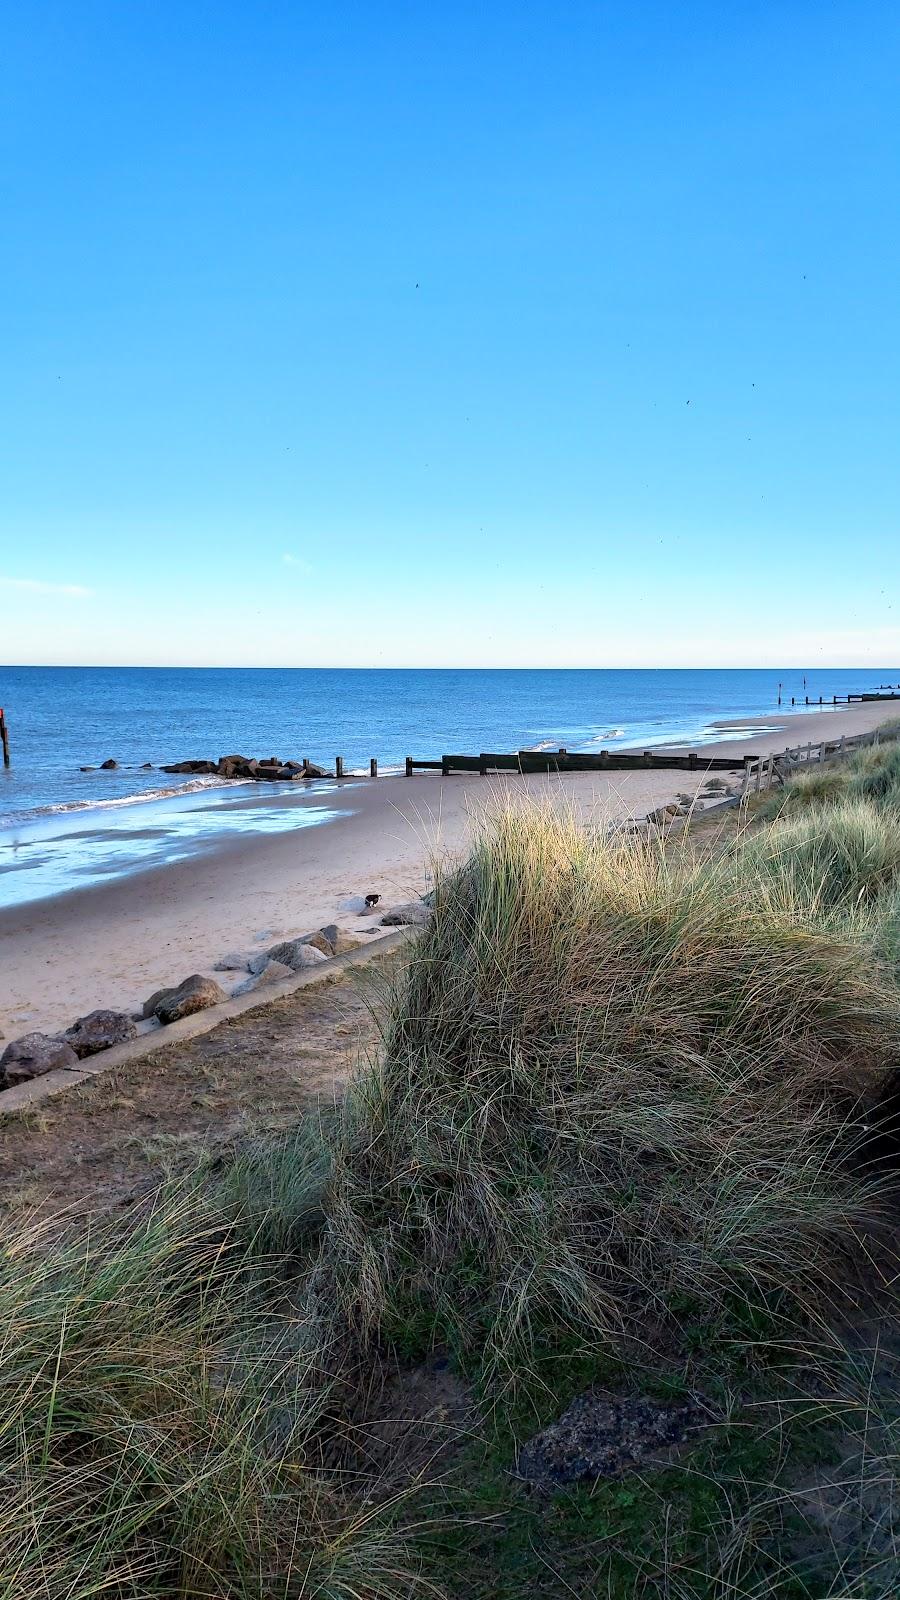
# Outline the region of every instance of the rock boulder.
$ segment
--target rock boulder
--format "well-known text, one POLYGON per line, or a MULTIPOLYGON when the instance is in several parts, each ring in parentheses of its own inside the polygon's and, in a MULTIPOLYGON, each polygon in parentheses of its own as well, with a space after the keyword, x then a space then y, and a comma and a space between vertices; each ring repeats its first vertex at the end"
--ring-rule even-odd
POLYGON ((322 963, 327 959, 326 955, 303 939, 287 940, 273 947, 266 953, 270 959, 284 964, 296 972, 322 963))
POLYGON ((108 1009, 98 1009, 76 1020, 62 1037, 80 1059, 90 1056, 136 1036, 137 1031, 133 1022, 126 1014, 108 1009))
POLYGON ((342 955, 360 947, 361 941, 352 936, 336 924, 330 924, 320 929, 313 937, 322 941, 317 947, 324 950, 326 946, 329 954, 334 955, 342 955))
POLYGON ((228 996, 214 980, 199 974, 193 974, 176 987, 156 991, 145 1004, 143 1011, 145 1017, 156 1016, 161 1023, 168 1024, 206 1008, 223 1002, 228 996))
POLYGON ((214 963, 213 970, 225 972, 232 971, 249 971, 249 961, 247 955, 237 952, 230 952, 214 963))
POLYGON ((252 974, 234 989, 233 996, 237 997, 295 976, 294 969, 284 963, 275 960, 267 959, 258 974, 252 974))
POLYGON ((50 1037, 39 1032, 32 1032, 12 1041, 0 1056, 0 1081, 4 1087, 11 1087, 60 1068, 69 1068, 78 1066, 78 1057, 70 1045, 61 1039, 50 1037))

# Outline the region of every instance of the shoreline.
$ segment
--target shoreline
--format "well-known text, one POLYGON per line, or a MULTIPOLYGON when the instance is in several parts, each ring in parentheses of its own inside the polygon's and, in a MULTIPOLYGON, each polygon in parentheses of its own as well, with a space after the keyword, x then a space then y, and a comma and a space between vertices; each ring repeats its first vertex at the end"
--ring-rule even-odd
MULTIPOLYGON (((209 837, 176 860, 161 860, 122 875, 61 894, 0 909, 0 1031, 7 1040, 32 1030, 57 1031, 97 1006, 136 1010, 151 991, 195 972, 211 973, 215 962, 230 950, 257 952, 275 942, 333 922, 367 942, 386 908, 421 895, 431 886, 430 859, 462 851, 479 811, 503 794, 530 795, 573 807, 582 818, 607 823, 643 816, 681 792, 696 793, 704 782, 702 764, 696 775, 664 770, 502 778, 418 775, 318 784, 315 792, 288 796, 234 791, 234 808, 245 814, 250 831, 209 837), (328 820, 316 826, 293 825, 260 832, 266 807, 284 814, 327 809, 328 820), (361 917, 344 903, 369 892, 381 893, 382 903, 373 917, 361 917)), ((702 747, 710 757, 722 748, 739 756, 783 748, 798 723, 813 743, 826 728, 833 734, 869 731, 887 718, 884 703, 728 721, 726 728, 747 728, 746 736, 702 747)), ((227 993, 229 974, 214 974, 227 993)))

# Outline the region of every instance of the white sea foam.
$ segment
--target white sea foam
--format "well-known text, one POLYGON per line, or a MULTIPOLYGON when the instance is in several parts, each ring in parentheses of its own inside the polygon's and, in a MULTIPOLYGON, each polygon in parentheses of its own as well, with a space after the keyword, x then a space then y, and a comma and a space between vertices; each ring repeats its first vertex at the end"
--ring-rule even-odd
POLYGON ((102 799, 87 799, 38 807, 33 810, 32 817, 94 810, 120 808, 137 804, 156 801, 206 789, 231 788, 241 788, 250 786, 227 779, 207 776, 195 778, 181 785, 143 791, 119 797, 102 799))

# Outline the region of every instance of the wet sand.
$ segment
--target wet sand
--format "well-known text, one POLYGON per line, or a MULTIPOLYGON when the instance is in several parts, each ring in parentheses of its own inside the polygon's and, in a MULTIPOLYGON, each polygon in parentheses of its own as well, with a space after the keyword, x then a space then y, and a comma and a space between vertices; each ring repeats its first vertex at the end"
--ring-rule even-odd
MULTIPOLYGON (((704 779, 672 770, 553 777, 390 777, 331 785, 327 800, 330 822, 275 832, 248 832, 206 843, 198 852, 62 895, 0 910, 0 1030, 9 1038, 33 1029, 57 1030, 98 1005, 133 1010, 155 989, 196 971, 210 972, 215 961, 230 950, 258 951, 276 940, 334 922, 367 939, 385 907, 421 894, 430 886, 433 857, 463 851, 475 816, 497 796, 534 794, 575 808, 584 819, 606 822, 644 815, 679 792, 695 792, 704 779), (381 893, 383 903, 375 917, 361 917, 343 903, 369 892, 381 893)), ((823 737, 867 731, 890 715, 890 707, 871 705, 765 719, 765 732, 754 734, 763 719, 744 719, 747 736, 724 747, 729 753, 750 754, 823 737)), ((271 797, 254 788, 239 802, 250 822, 271 804, 305 810, 322 807, 322 793, 271 797)), ((226 988, 242 975, 215 975, 226 988)))

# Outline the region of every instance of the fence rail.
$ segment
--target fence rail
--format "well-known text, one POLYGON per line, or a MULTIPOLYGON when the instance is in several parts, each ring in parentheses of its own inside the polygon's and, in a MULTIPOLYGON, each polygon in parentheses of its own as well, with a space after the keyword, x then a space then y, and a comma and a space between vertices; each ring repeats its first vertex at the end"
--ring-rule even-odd
MULTIPOLYGON (((856 749, 880 743, 878 729, 868 733, 821 740, 786 748, 784 752, 763 754, 744 758, 744 778, 741 793, 741 803, 746 803, 751 794, 770 789, 775 782, 781 782, 796 771, 848 753, 856 749)), ((867 698, 889 698, 884 696, 867 696, 867 698)))

